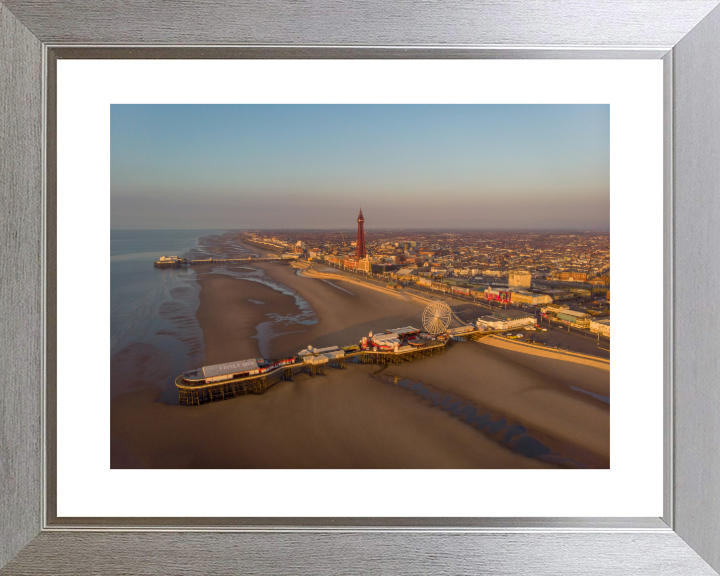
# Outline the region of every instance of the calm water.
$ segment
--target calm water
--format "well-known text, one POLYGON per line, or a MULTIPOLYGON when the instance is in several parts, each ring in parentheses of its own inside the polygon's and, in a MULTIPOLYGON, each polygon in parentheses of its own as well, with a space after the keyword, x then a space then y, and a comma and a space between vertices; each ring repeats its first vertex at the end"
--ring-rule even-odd
MULTIPOLYGON (((138 371, 151 378, 151 368, 160 366, 160 360, 149 365, 143 355, 151 354, 155 358, 171 359, 170 374, 161 376, 166 385, 160 401, 177 402, 174 378, 179 374, 204 363, 204 340, 195 316, 199 303, 199 288, 194 267, 174 269, 155 269, 153 263, 162 255, 189 255, 194 258, 219 257, 246 257, 251 255, 233 239, 233 235, 219 230, 111 230, 111 353, 113 370, 124 373, 117 378, 118 385, 113 393, 128 391, 129 382, 138 381, 138 371)), ((269 356, 269 342, 273 337, 297 330, 299 326, 315 324, 318 320, 313 309, 296 291, 266 276, 263 270, 248 266, 234 266, 230 269, 218 264, 213 267, 202 267, 203 274, 221 274, 241 280, 257 282, 295 298, 298 312, 285 316, 275 313, 267 314, 268 320, 256 327, 261 355, 269 356)))
POLYGON ((172 354, 173 375, 181 372, 190 364, 202 361, 203 352, 202 333, 194 321, 194 314, 197 309, 199 288, 194 279, 195 273, 191 268, 175 269, 155 269, 152 263, 162 255, 182 255, 191 249, 197 249, 199 238, 222 233, 214 230, 111 230, 111 357, 131 344, 149 344, 172 354))

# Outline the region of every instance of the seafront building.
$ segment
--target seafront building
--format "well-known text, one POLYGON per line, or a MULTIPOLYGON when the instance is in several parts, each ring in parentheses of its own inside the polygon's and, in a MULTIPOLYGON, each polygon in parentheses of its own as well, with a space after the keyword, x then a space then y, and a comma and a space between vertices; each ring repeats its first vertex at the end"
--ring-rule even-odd
POLYGON ((564 311, 558 312, 554 320, 559 323, 582 329, 589 329, 591 318, 589 314, 573 310, 562 310, 564 311))
POLYGON ((610 283, 609 264, 609 234, 495 233, 470 232, 466 233, 420 232, 415 233, 403 232, 403 239, 391 231, 374 231, 370 241, 366 235, 364 214, 360 213, 357 219, 357 238, 353 243, 343 231, 318 231, 308 232, 294 231, 291 238, 288 233, 247 233, 252 242, 272 250, 285 251, 301 250, 307 257, 316 260, 336 259, 341 268, 357 269, 355 262, 369 256, 370 263, 417 267, 430 273, 433 278, 478 278, 482 281, 505 281, 509 287, 524 290, 543 290, 550 282, 561 288, 607 289, 610 283), (298 240, 306 244, 297 246, 298 240))
POLYGON ((610 339, 610 322, 609 317, 608 319, 598 320, 591 320, 589 327, 590 331, 597 333, 610 339))
POLYGON ((372 272, 372 264, 370 261, 369 256, 366 255, 363 259, 359 260, 357 264, 357 270, 364 273, 369 274, 372 272))
POLYGON ((550 303, 553 301, 552 297, 546 294, 532 293, 532 292, 517 290, 510 290, 511 294, 511 302, 536 306, 550 303))
POLYGON ((243 234, 245 240, 257 246, 280 252, 283 259, 287 254, 356 273, 375 277, 400 289, 416 284, 420 288, 477 300, 495 301, 505 305, 536 307, 564 301, 576 302, 579 298, 595 303, 591 316, 608 314, 610 274, 609 233, 473 232, 409 231, 374 230, 369 238, 366 234, 364 213, 360 210, 356 220, 357 232, 355 241, 351 242, 351 233, 341 230, 249 232, 243 234))
POLYGON ((187 263, 187 259, 176 256, 161 256, 158 260, 154 262, 154 267, 159 268, 179 268, 185 266, 187 263))
POLYGON ((531 276, 530 272, 524 271, 513 271, 509 272, 508 279, 508 284, 510 288, 516 287, 519 288, 530 288, 531 284, 531 276))
POLYGON ((489 330, 503 330, 526 326, 532 326, 536 324, 536 318, 534 314, 530 314, 510 309, 512 310, 501 310, 495 311, 491 314, 480 317, 477 321, 478 328, 489 330))

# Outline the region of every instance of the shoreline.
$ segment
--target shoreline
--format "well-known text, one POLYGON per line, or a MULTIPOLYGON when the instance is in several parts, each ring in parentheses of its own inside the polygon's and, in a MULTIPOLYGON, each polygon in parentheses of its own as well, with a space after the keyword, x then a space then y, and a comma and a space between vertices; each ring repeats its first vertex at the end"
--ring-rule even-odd
MULTIPOLYGON (((312 267, 304 268, 297 267, 298 271, 301 276, 339 281, 344 281, 348 283, 365 287, 390 295, 398 297, 407 301, 414 300, 422 303, 426 305, 434 301, 434 299, 415 293, 403 289, 399 291, 375 285, 352 277, 348 275, 331 273, 316 271, 312 267)), ((453 313, 454 320, 461 325, 465 324, 453 313)))
POLYGON ((291 267, 295 268, 301 277, 321 279, 326 280, 343 281, 353 285, 365 287, 388 295, 395 296, 403 300, 408 301, 411 297, 404 292, 381 287, 357 280, 343 275, 319 272, 305 268, 297 268, 291 265, 291 267))
POLYGON ((344 290, 325 281, 321 278, 313 278, 297 275, 297 269, 290 266, 271 263, 256 264, 257 268, 263 270, 267 277, 297 292, 315 312, 318 322, 312 325, 295 327, 300 332, 292 335, 281 334, 272 339, 277 343, 270 349, 279 357, 296 354, 300 350, 310 345, 319 348, 329 346, 343 346, 358 343, 360 339, 371 331, 377 332, 418 322, 422 309, 417 303, 400 298, 394 298, 389 294, 382 295, 369 287, 354 283, 351 290, 344 290))

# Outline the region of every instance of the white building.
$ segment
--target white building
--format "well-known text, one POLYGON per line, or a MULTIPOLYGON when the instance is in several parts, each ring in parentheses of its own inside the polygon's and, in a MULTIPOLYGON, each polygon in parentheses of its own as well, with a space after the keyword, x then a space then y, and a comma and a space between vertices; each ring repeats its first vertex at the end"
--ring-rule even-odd
POLYGON ((590 323, 590 331, 600 334, 609 338, 610 336, 610 319, 605 319, 603 320, 592 320, 590 323))
POLYGON ((530 272, 524 271, 511 271, 508 276, 508 283, 509 287, 528 288, 531 286, 531 276, 530 272))
POLYGON ((564 310, 557 313, 556 321, 564 324, 573 326, 584 329, 589 329, 591 316, 582 312, 571 310, 564 310))
POLYGON ((500 330, 511 329, 522 326, 535 325, 536 321, 535 316, 512 310, 498 311, 488 315, 478 318, 477 323, 478 328, 488 330, 500 330))
POLYGON ((412 276, 417 274, 417 269, 415 268, 405 267, 407 268, 402 268, 393 273, 395 277, 400 278, 408 279, 412 276))
POLYGON ((487 276, 500 277, 505 276, 505 274, 502 270, 491 268, 483 270, 483 274, 487 276))
POLYGON ((507 321, 506 319, 497 317, 493 315, 489 315, 478 318, 477 323, 478 329, 489 330, 500 330, 508 328, 507 321))
POLYGON ((510 290, 511 294, 511 302, 520 304, 539 305, 551 304, 553 301, 551 297, 545 294, 539 294, 518 290, 510 290))
POLYGON ((548 305, 541 308, 541 311, 546 314, 549 312, 557 314, 559 312, 570 309, 568 305, 555 303, 552 303, 548 305))
POLYGON ((357 267, 357 271, 368 273, 372 272, 371 271, 371 263, 369 259, 369 256, 366 256, 365 258, 358 261, 357 267))

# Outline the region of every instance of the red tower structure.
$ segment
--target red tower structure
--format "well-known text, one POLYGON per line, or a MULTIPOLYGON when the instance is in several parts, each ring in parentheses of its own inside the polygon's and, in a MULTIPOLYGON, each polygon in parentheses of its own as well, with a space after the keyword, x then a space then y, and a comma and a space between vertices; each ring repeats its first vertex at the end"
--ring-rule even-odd
POLYGON ((363 214, 361 208, 359 214, 357 221, 358 223, 358 230, 356 246, 356 257, 359 261, 359 259, 365 258, 366 254, 364 232, 364 219, 363 214))

